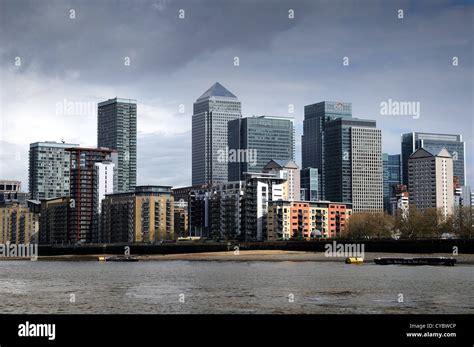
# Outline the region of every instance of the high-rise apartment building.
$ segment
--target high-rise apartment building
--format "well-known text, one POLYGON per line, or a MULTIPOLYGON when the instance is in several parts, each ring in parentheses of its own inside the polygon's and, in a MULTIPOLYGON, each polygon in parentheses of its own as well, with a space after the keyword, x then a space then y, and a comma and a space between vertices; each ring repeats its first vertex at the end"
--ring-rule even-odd
POLYGON ((137 101, 132 99, 114 98, 98 104, 98 125, 97 142, 98 147, 104 147, 116 150, 118 154, 116 169, 117 178, 114 188, 114 192, 122 192, 133 191, 136 185, 137 175, 137 101))
POLYGON ((242 206, 242 239, 251 241, 254 240, 261 241, 267 239, 267 216, 269 207, 273 201, 284 200, 284 184, 287 178, 280 177, 272 173, 263 173, 261 174, 246 174, 244 199, 242 206))
POLYGON ((241 104, 237 97, 217 82, 197 99, 194 105, 192 120, 192 185, 211 183, 222 183, 228 181, 228 150, 227 146, 228 142, 228 122, 237 119, 241 118, 241 104))
POLYGON ((229 162, 228 167, 228 180, 233 181, 244 180, 244 172, 262 172, 263 168, 271 159, 288 160, 294 160, 295 147, 293 118, 276 117, 266 116, 254 116, 240 119, 236 119, 228 123, 228 158, 229 162))
POLYGON ((459 182, 462 187, 466 184, 465 143, 462 139, 462 135, 431 133, 413 132, 404 134, 401 137, 402 174, 403 184, 409 185, 408 178, 408 159, 417 149, 422 148, 426 149, 429 153, 437 153, 444 148, 448 151, 452 158, 453 162, 453 175, 459 178, 459 182))
POLYGON ((453 160, 449 152, 444 148, 437 152, 430 152, 423 148, 419 148, 408 158, 408 170, 409 194, 410 204, 412 204, 421 210, 432 208, 440 209, 443 217, 445 218, 452 213, 454 202, 453 175, 453 160))
POLYGON ((29 157, 29 194, 31 199, 39 200, 60 197, 69 196, 70 192, 70 153, 65 149, 80 146, 77 144, 62 143, 52 142, 38 142, 30 144, 29 157))
POLYGON ((376 121, 351 118, 338 118, 325 124, 325 170, 324 174, 325 184, 325 199, 345 203, 352 203, 354 211, 381 212, 383 208, 383 175, 381 130, 376 128, 376 121))
MULTIPOLYGON (((106 148, 86 148, 76 147, 66 149, 70 154, 70 171, 71 185, 68 222, 68 243, 95 243, 99 242, 98 214, 99 206, 99 186, 101 182, 100 178, 98 174, 100 170, 95 164, 102 163, 110 164, 113 155, 117 155, 116 151, 106 148)), ((101 178, 105 181, 105 176, 101 178)))
POLYGON ((325 101, 305 106, 304 111, 303 131, 302 140, 302 168, 317 168, 320 176, 320 195, 322 199, 326 199, 325 194, 325 164, 327 161, 325 154, 325 130, 327 122, 339 118, 347 119, 352 117, 352 104, 344 102, 325 101))

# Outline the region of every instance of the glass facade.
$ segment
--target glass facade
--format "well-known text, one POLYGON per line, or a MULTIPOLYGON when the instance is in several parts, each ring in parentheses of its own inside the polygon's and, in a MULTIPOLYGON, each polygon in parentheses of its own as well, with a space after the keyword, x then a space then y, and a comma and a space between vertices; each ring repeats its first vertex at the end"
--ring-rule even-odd
POLYGON ((352 118, 352 104, 344 102, 325 101, 305 106, 304 111, 303 131, 302 140, 302 168, 312 167, 318 169, 320 174, 320 194, 322 199, 325 199, 325 165, 326 161, 325 140, 325 131, 326 123, 337 118, 352 118))
POLYGON ((339 118, 329 122, 325 126, 325 170, 323 175, 325 184, 325 200, 347 203, 352 203, 355 211, 381 211, 383 206, 383 183, 381 141, 381 131, 377 129, 375 121, 352 118, 339 118))
POLYGON ((301 189, 304 194, 302 197, 305 201, 317 201, 321 200, 319 188, 319 180, 320 182, 319 176, 318 169, 314 168, 305 168, 300 171, 301 189))
POLYGON ((237 119, 241 119, 241 104, 237 97, 220 84, 216 82, 213 86, 200 96, 194 104, 194 110, 192 118, 192 185, 211 183, 222 183, 227 181, 228 177, 228 162, 225 160, 227 152, 228 134, 228 122, 237 119))
POLYGON ((397 185, 401 184, 402 179, 401 175, 401 155, 390 155, 386 153, 383 153, 383 171, 384 193, 384 210, 390 212, 390 198, 392 197, 394 188, 397 185))
POLYGON ((294 136, 294 126, 292 118, 262 116, 258 117, 254 116, 230 121, 228 125, 228 148, 230 154, 235 153, 235 157, 229 157, 228 170, 228 180, 233 181, 244 180, 243 172, 261 172, 265 165, 272 159, 287 160, 294 160, 295 145, 294 136))

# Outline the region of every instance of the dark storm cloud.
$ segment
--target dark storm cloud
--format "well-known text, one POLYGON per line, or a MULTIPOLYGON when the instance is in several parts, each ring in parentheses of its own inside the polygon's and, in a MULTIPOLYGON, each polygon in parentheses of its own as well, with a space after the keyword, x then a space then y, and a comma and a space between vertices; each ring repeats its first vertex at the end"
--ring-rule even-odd
MULTIPOLYGON (((125 82, 133 76, 138 77, 153 74, 159 75, 171 73, 203 54, 230 47, 246 50, 265 50, 275 35, 292 27, 295 22, 287 20, 288 2, 264 2, 256 6, 252 1, 130 1, 8 1, 2 1, 2 61, 12 61, 15 56, 23 57, 26 65, 34 64, 41 72, 51 75, 62 75, 65 70, 78 69, 82 78, 92 78, 103 81, 117 80, 125 82), (123 69, 124 57, 130 57, 132 63, 128 69, 123 69), (180 8, 184 10, 185 19, 178 18, 180 8), (75 11, 75 19, 69 19, 71 10, 75 11)), ((303 2, 290 2, 300 17, 304 16, 303 2)))
MULTIPOLYGON (((190 117, 194 100, 215 81, 219 81, 240 98, 245 117, 255 114, 288 115, 288 104, 294 104, 297 130, 297 161, 300 161, 299 140, 304 105, 324 100, 339 100, 352 102, 355 117, 374 119, 383 130, 384 150, 394 153, 400 152, 399 135, 404 132, 415 131, 461 133, 467 142, 468 175, 472 185, 473 153, 473 4, 466 1, 300 1, 296 0, 174 1, 24 1, 2 0, 0 4, 0 68, 36 81, 36 86, 54 79, 75 86, 85 94, 74 96, 58 94, 56 100, 91 97, 95 101, 115 95, 137 99, 139 104, 139 182, 155 182, 190 181, 190 117), (421 117, 417 119, 380 116, 380 103, 389 99, 421 102, 421 117), (15 56, 21 57, 24 64, 20 69, 11 68, 15 56), (233 56, 239 56, 241 65, 237 68, 233 66, 233 56), (343 68, 341 59, 347 55, 351 65, 343 68), (459 57, 460 66, 452 67, 452 56, 459 57), (397 19, 397 9, 404 9, 404 19, 397 19), (288 9, 295 10, 295 19, 288 19, 288 9), (179 9, 185 9, 185 19, 178 19, 179 9), (179 104, 185 104, 185 114, 178 113, 179 104), (127 55, 132 64, 126 68, 123 63, 127 55), (76 19, 69 19, 70 9, 75 10, 76 19), (173 161, 171 153, 182 159, 173 161), (180 124, 178 130, 168 125, 180 124)), ((38 106, 30 96, 26 100, 21 91, 3 99, 7 103, 25 104, 32 102, 32 118, 38 106)), ((16 116, 2 112, 3 122, 16 116)), ((20 135, 9 142, 21 142, 20 135)), ((95 124, 91 121, 90 132, 94 132, 95 124)))

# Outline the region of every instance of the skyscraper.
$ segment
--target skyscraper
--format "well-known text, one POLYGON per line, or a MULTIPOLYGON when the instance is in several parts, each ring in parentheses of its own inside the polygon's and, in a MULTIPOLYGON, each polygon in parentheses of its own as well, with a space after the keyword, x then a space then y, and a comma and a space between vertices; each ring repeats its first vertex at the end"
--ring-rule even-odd
POLYGON ((228 139, 229 161, 228 166, 229 170, 228 175, 228 181, 232 181, 245 180, 243 172, 262 172, 263 167, 272 159, 285 160, 294 160, 295 143, 294 138, 294 129, 293 118, 262 116, 257 117, 253 116, 240 119, 236 119, 228 123, 228 139))
POLYGON ((69 196, 70 190, 70 159, 69 152, 64 149, 74 147, 80 146, 77 144, 51 142, 37 142, 30 144, 29 159, 29 194, 31 199, 39 200, 60 197, 65 197, 69 196))
POLYGON ((351 118, 338 118, 325 124, 325 168, 324 177, 326 185, 325 199, 346 203, 352 203, 354 211, 382 212, 383 208, 383 175, 381 130, 376 128, 376 121, 351 118))
POLYGON ((118 160, 116 168, 117 180, 117 184, 114 188, 114 192, 122 192, 133 191, 136 185, 137 169, 137 105, 136 100, 129 99, 113 98, 98 104, 98 147, 104 147, 116 150, 118 154, 118 160))
POLYGON ((226 155, 228 140, 228 122, 237 119, 241 119, 241 104, 237 97, 217 82, 197 99, 194 105, 192 120, 192 185, 208 183, 222 183, 228 181, 228 164, 226 155))
POLYGON ((401 148, 402 162, 403 184, 409 185, 408 178, 408 159, 417 149, 422 148, 426 149, 430 153, 437 153, 444 147, 451 155, 453 162, 453 175, 458 177, 461 186, 465 185, 466 172, 465 169, 465 143, 462 139, 462 135, 429 133, 413 132, 404 134, 401 137, 401 148))
POLYGON ((410 204, 415 205, 418 209, 423 210, 429 208, 434 208, 441 209, 441 214, 445 217, 452 212, 454 201, 453 176, 453 161, 451 156, 448 151, 444 148, 437 152, 429 152, 423 148, 419 148, 408 158, 408 171, 409 193, 410 204))
POLYGON ((317 168, 320 176, 320 184, 321 198, 325 200, 325 131, 326 123, 337 118, 352 118, 352 104, 343 102, 325 101, 305 106, 304 111, 303 131, 302 140, 302 168, 317 168))
POLYGON ((70 174, 71 182, 69 211, 68 222, 68 243, 94 243, 99 242, 98 218, 99 200, 99 194, 103 191, 100 186, 101 180, 98 175, 98 167, 94 164, 99 163, 107 163, 110 170, 113 164, 110 164, 114 151, 107 148, 84 148, 76 147, 67 149, 70 154, 70 174))
POLYGON ((395 192, 396 187, 401 184, 401 154, 391 155, 383 152, 383 178, 384 200, 384 210, 390 212, 391 212, 391 205, 390 200, 392 196, 395 192))

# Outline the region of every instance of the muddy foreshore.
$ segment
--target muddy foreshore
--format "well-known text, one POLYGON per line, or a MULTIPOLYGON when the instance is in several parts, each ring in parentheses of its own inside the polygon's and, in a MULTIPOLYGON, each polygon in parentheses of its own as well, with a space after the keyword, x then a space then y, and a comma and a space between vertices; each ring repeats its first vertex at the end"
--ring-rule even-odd
MULTIPOLYGON (((136 255, 142 261, 273 261, 277 262, 282 261, 328 262, 344 262, 345 257, 332 257, 326 256, 325 252, 310 252, 292 251, 270 250, 244 250, 237 253, 233 251, 223 252, 188 253, 184 254, 168 254, 162 255, 158 254, 144 255, 136 255)), ((403 253, 394 253, 364 252, 364 262, 373 263, 374 258, 381 257, 402 257, 406 258, 413 257, 454 257, 451 253, 435 253, 431 254, 403 253)), ((38 261, 98 261, 98 256, 107 256, 110 254, 95 254, 93 255, 68 255, 46 256, 38 256, 38 261)), ((465 264, 474 265, 474 254, 461 254, 454 256, 457 260, 457 264, 465 264)), ((19 260, 30 260, 24 258, 0 257, 0 261, 19 260)))

